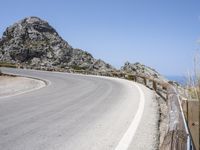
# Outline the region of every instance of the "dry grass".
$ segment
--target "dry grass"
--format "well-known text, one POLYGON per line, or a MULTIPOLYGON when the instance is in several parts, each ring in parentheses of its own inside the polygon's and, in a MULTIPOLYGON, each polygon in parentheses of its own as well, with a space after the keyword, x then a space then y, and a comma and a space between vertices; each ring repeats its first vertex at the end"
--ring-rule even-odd
MULTIPOLYGON (((200 102, 200 52, 197 52, 194 58, 194 67, 192 73, 188 73, 186 87, 187 92, 188 100, 196 100, 200 102)), ((191 104, 189 105, 194 107, 189 107, 187 109, 187 114, 188 114, 188 111, 190 115, 187 115, 189 118, 188 117, 190 131, 193 133, 193 140, 196 139, 194 144, 198 145, 198 141, 200 144, 200 139, 197 139, 199 137, 194 133, 196 132, 197 134, 200 132, 195 130, 200 130, 200 128, 198 129, 190 125, 192 121, 193 123, 200 119, 200 107, 195 107, 194 106, 194 105, 190 105, 193 103, 189 103, 191 104), (199 119, 195 118, 195 116, 198 117, 199 115, 199 119), (196 114, 193 114, 194 113, 196 114)), ((195 106, 198 104, 194 102, 195 106)), ((198 105, 200 106, 199 103, 198 105)))
POLYGON ((193 71, 192 73, 188 73, 187 79, 187 83, 186 85, 188 92, 190 96, 190 98, 199 100, 200 102, 200 54, 198 51, 195 55, 194 60, 194 66, 193 71))

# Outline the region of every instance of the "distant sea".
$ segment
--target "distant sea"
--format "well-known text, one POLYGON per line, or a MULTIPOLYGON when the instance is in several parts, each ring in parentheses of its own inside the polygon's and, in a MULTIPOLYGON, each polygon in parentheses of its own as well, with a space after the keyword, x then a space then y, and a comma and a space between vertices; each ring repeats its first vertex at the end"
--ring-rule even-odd
POLYGON ((186 77, 184 76, 164 76, 169 80, 175 81, 182 85, 186 85, 187 81, 186 77))

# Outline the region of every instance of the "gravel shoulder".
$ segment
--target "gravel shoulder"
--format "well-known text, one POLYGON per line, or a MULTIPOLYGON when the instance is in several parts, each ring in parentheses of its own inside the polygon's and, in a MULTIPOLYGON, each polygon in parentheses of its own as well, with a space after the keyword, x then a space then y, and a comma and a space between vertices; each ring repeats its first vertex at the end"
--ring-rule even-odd
POLYGON ((143 114, 143 116, 140 122, 140 126, 138 128, 136 133, 128 150, 157 150, 159 145, 159 131, 158 127, 159 115, 159 107, 158 102, 156 99, 156 93, 153 91, 140 84, 139 85, 142 89, 145 95, 145 108, 143 114), (143 140, 138 140, 138 139, 142 139, 143 140))
POLYGON ((7 97, 20 94, 31 91, 44 87, 46 85, 44 81, 29 78, 23 77, 4 76, 0 76, 0 98, 5 97, 7 97))

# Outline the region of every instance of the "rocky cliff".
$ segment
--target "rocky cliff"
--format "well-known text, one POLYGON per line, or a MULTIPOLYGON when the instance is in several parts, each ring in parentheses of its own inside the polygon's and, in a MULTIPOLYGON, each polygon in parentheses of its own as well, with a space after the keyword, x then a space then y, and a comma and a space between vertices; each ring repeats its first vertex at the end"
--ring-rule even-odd
POLYGON ((112 66, 108 64, 101 60, 97 60, 89 53, 80 49, 75 49, 71 46, 64 40, 60 37, 56 30, 45 21, 37 17, 28 17, 18 22, 7 28, 0 40, 0 61, 3 62, 13 63, 17 63, 23 66, 31 66, 31 68, 38 68, 36 69, 45 68, 63 68, 67 69, 72 68, 77 70, 81 69, 93 71, 97 70, 100 71, 105 71, 116 70, 112 66))

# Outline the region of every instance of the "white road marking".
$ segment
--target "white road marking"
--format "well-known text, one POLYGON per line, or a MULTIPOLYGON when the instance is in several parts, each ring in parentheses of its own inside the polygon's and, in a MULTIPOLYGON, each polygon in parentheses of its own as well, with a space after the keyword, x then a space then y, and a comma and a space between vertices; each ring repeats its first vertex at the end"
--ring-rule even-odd
POLYGON ((135 83, 134 85, 138 88, 140 95, 140 101, 138 109, 136 114, 131 124, 128 129, 123 136, 119 143, 115 149, 116 150, 127 150, 132 141, 133 138, 138 127, 143 114, 145 101, 144 94, 141 88, 135 83))

